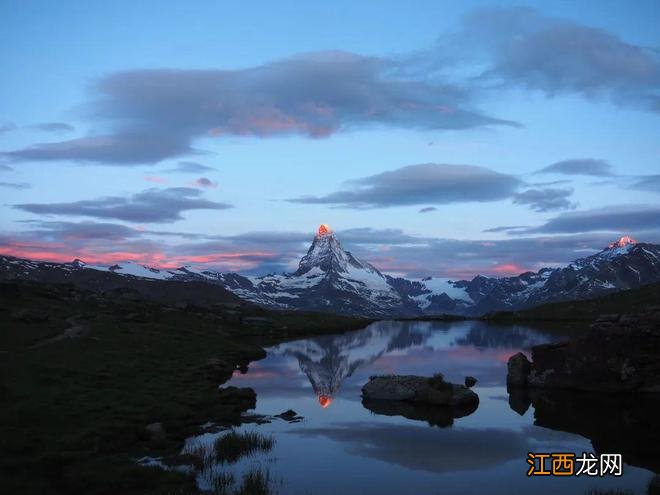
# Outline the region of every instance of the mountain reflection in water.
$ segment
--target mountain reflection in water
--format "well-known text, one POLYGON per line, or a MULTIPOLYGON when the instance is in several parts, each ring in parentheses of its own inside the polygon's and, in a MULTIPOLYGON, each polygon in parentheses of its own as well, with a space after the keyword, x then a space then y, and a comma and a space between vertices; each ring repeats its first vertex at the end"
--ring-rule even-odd
POLYGON ((509 356, 520 351, 527 352, 534 345, 565 339, 558 330, 548 331, 522 326, 502 326, 480 321, 424 322, 377 322, 359 331, 286 343, 270 348, 266 358, 251 364, 246 374, 236 373, 229 385, 253 387, 257 394, 256 414, 274 415, 291 408, 305 420, 293 424, 277 419, 262 425, 243 425, 240 429, 254 429, 277 438, 269 469, 283 482, 283 494, 384 494, 486 493, 584 494, 594 490, 644 493, 654 471, 658 471, 658 401, 649 397, 624 398, 580 393, 543 391, 509 394, 506 387, 506 363, 509 356), (479 407, 473 411, 458 411, 405 403, 362 401, 361 388, 371 375, 392 373, 429 376, 440 371, 450 381, 461 384, 467 374, 479 380, 474 389, 479 396, 479 407), (527 452, 622 453, 625 463, 623 477, 527 477, 527 452))
MULTIPOLYGON (((401 357, 406 355, 396 352, 411 349, 417 349, 416 357, 422 359, 425 353, 445 347, 458 351, 465 348, 474 348, 483 352, 501 349, 527 349, 534 345, 547 342, 549 337, 539 332, 523 327, 510 327, 507 332, 499 331, 499 327, 479 321, 459 322, 463 331, 450 334, 449 329, 457 329, 457 323, 447 324, 440 324, 432 322, 395 322, 387 321, 374 324, 363 330, 339 335, 325 336, 282 344, 268 350, 269 354, 296 358, 301 370, 307 377, 323 408, 327 407, 346 379, 352 376, 356 370, 372 364, 387 354, 393 354, 401 357)), ((492 380, 502 381, 500 376, 492 376, 492 380)), ((438 362, 438 371, 446 372, 438 362)), ((454 352, 460 360, 460 352, 454 352)), ((504 359, 503 355, 498 355, 499 359, 504 359)))

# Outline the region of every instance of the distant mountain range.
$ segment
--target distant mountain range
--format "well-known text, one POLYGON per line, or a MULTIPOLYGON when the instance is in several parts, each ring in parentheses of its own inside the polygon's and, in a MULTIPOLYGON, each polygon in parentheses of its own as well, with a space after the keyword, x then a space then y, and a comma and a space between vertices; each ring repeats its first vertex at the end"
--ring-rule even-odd
POLYGON ((325 225, 321 225, 306 255, 301 259, 297 270, 293 273, 255 277, 184 267, 172 270, 162 270, 128 262, 107 267, 88 265, 79 260, 63 264, 33 261, 4 256, 0 256, 0 279, 18 278, 54 282, 85 280, 86 288, 92 288, 95 284, 103 290, 103 273, 118 275, 136 282, 146 279, 197 283, 195 293, 200 293, 199 283, 221 287, 242 299, 271 309, 295 309, 377 317, 433 315, 443 313, 473 316, 495 311, 520 310, 547 303, 591 298, 660 281, 660 245, 639 243, 628 237, 623 237, 596 254, 575 261, 567 266, 558 268, 544 268, 537 272, 527 272, 514 277, 494 278, 477 276, 470 280, 455 281, 445 278, 427 278, 416 280, 386 275, 370 264, 360 260, 342 248, 337 236, 325 225))

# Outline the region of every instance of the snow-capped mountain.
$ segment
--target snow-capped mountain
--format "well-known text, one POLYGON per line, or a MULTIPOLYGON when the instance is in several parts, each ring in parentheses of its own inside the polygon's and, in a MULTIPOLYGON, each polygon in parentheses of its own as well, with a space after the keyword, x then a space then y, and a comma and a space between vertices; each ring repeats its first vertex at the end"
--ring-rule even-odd
POLYGON ((85 264, 79 260, 64 264, 32 261, 0 256, 0 279, 25 278, 34 280, 59 281, 74 272, 102 271, 133 278, 189 282, 196 281, 220 286, 242 299, 269 308, 320 311, 376 317, 411 316, 440 314, 479 315, 492 311, 524 309, 545 303, 596 297, 606 293, 635 288, 660 281, 660 246, 638 242, 626 236, 610 244, 600 252, 559 268, 544 268, 537 272, 528 272, 512 277, 494 278, 477 276, 470 280, 453 281, 445 278, 428 278, 414 280, 386 275, 370 264, 360 260, 343 249, 335 233, 326 225, 321 225, 306 255, 302 257, 296 272, 285 274, 273 274, 257 277, 184 267, 168 270, 152 268, 128 262, 106 267, 85 264), (53 272, 62 275, 54 279, 53 272))

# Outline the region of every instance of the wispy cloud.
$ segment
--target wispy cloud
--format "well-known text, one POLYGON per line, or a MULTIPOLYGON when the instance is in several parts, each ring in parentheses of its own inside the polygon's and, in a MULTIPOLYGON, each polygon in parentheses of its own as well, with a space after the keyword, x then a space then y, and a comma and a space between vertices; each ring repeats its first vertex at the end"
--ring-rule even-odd
POLYGON ((511 197, 517 188, 521 185, 521 181, 514 176, 497 172, 487 168, 470 165, 453 165, 428 163, 408 166, 374 175, 348 181, 347 188, 318 197, 306 196, 290 199, 290 202, 306 204, 330 204, 344 207, 369 208, 427 204, 446 204, 475 201, 480 202, 496 201, 511 197))
POLYGON ((159 223, 172 222, 183 218, 180 213, 191 210, 222 210, 232 208, 228 203, 215 202, 202 198, 202 193, 199 189, 184 187, 162 189, 148 189, 142 192, 126 197, 104 197, 96 199, 59 203, 28 203, 15 205, 14 208, 36 214, 48 215, 82 216, 103 219, 115 219, 133 222, 150 222, 159 223))
POLYGON ((536 174, 545 174, 550 173, 568 175, 578 175, 604 177, 610 176, 614 176, 611 165, 606 161, 601 159, 584 158, 580 159, 572 159, 560 161, 547 166, 537 171, 536 174))

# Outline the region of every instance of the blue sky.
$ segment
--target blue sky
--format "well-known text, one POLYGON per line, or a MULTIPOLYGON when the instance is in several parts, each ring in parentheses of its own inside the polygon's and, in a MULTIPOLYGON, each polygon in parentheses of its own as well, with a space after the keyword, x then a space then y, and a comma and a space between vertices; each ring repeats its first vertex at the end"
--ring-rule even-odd
POLYGON ((660 242, 660 138, 660 7, 656 1, 624 2, 335 2, 319 5, 300 2, 74 2, 1 1, 0 6, 0 57, 4 67, 0 97, 0 247, 4 253, 61 260, 77 257, 103 263, 128 259, 166 266, 188 263, 253 273, 286 270, 296 263, 318 224, 327 223, 337 230, 345 246, 388 272, 412 275, 469 276, 476 273, 503 274, 565 262, 601 248, 608 239, 629 233, 647 242, 660 242))

